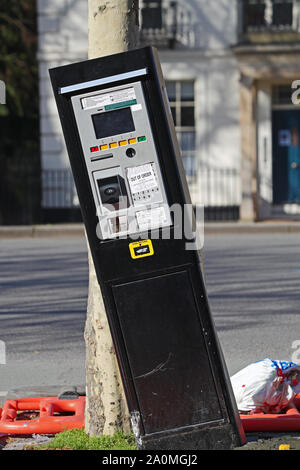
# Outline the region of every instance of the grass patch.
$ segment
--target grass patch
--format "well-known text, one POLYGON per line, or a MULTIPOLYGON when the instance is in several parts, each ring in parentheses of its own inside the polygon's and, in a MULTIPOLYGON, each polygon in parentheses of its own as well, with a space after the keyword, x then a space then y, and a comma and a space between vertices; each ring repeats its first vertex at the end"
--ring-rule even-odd
POLYGON ((133 435, 126 435, 121 432, 116 433, 112 436, 90 437, 83 430, 77 429, 73 430, 67 430, 55 435, 54 439, 48 443, 40 446, 35 449, 41 449, 45 450, 49 449, 92 450, 138 450, 133 435))

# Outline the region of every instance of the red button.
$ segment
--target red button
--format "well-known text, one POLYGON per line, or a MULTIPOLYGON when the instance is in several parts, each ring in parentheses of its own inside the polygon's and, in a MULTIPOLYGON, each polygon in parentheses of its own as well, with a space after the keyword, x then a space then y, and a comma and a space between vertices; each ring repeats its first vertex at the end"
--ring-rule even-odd
POLYGON ((90 150, 91 152, 95 152, 99 151, 99 147, 97 146, 93 146, 95 147, 91 147, 90 150))

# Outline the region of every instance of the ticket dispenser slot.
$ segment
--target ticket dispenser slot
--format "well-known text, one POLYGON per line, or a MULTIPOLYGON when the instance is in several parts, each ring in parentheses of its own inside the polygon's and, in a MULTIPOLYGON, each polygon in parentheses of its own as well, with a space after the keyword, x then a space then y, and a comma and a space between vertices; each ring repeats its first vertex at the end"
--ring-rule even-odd
POLYGON ((191 202, 174 126, 165 91, 165 85, 157 53, 154 48, 149 47, 124 53, 55 68, 50 71, 51 79, 67 146, 87 234, 115 348, 137 444, 140 449, 164 450, 229 449, 239 446, 245 439, 228 374, 213 323, 202 273, 199 251, 186 248, 191 241, 184 233, 192 233, 193 216, 183 221, 181 237, 176 230, 179 224, 171 214, 175 207, 183 215, 187 204, 191 202))

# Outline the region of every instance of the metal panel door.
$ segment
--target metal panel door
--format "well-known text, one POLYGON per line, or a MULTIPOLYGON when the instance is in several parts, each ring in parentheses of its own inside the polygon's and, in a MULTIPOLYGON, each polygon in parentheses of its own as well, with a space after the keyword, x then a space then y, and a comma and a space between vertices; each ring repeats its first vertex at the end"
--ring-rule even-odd
POLYGON ((215 383, 209 364, 208 354, 188 272, 183 271, 115 286, 113 290, 119 318, 125 338, 125 342, 137 394, 139 398, 144 428, 148 434, 164 429, 173 429, 189 425, 220 421, 223 417, 217 395, 215 383))

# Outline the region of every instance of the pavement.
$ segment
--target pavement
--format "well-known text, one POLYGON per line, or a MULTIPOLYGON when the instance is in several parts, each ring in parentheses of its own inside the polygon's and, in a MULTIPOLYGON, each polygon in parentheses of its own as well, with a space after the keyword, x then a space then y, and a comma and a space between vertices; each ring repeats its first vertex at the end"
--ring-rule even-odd
MULTIPOLYGON (((205 222, 205 234, 209 235, 218 234, 224 235, 238 233, 242 234, 267 233, 300 233, 300 221, 290 221, 285 220, 281 221, 244 222, 205 222)), ((15 226, 0 226, 0 239, 11 238, 37 238, 60 237, 73 237, 84 236, 84 227, 82 223, 74 224, 51 224, 37 225, 15 226)))
MULTIPOLYGON (((80 392, 84 392, 85 368, 84 360, 85 354, 83 334, 85 320, 88 274, 86 246, 82 224, 49 226, 13 227, 0 227, 0 304, 1 326, 0 340, 5 341, 7 349, 7 365, 0 364, 1 378, 0 390, 9 391, 7 395, 0 398, 44 395, 56 395, 69 385, 76 385, 80 392)), ((300 363, 300 318, 299 314, 300 298, 300 223, 293 222, 255 223, 207 223, 205 227, 204 257, 207 286, 211 308, 230 375, 252 362, 267 357, 291 360, 293 354, 298 354, 300 363)), ((298 435, 269 436, 253 435, 247 445, 249 449, 268 449, 290 440, 292 448, 300 448, 298 435)))

